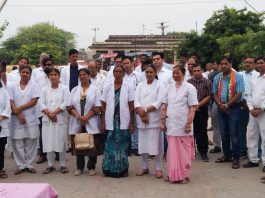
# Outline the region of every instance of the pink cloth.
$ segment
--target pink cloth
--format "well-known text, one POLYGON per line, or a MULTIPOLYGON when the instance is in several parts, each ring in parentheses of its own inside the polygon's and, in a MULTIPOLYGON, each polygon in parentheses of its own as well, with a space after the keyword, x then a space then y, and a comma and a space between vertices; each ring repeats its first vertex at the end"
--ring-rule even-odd
POLYGON ((58 197, 58 193, 56 191, 50 184, 40 183, 0 183, 0 197, 3 198, 18 198, 16 197, 23 198, 56 198, 58 197))
POLYGON ((184 180, 184 179, 189 177, 190 176, 191 168, 191 161, 195 159, 194 136, 167 136, 168 141, 167 160, 167 172, 169 180, 169 181, 174 182, 184 180))

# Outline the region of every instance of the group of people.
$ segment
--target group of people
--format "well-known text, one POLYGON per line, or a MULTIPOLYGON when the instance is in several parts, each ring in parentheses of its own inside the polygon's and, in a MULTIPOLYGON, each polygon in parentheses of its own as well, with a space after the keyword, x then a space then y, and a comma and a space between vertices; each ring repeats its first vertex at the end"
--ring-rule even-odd
POLYGON ((195 156, 196 147, 203 161, 208 162, 208 143, 207 126, 209 113, 212 119, 214 148, 209 152, 216 153, 223 151, 223 156, 217 159, 216 163, 232 162, 232 168, 236 169, 240 167, 239 159, 248 153, 250 161, 242 167, 254 167, 259 166, 260 154, 265 167, 265 153, 258 152, 260 143, 260 150, 264 150, 265 88, 264 84, 265 64, 265 57, 256 59, 249 57, 245 58, 243 62, 244 71, 238 72, 233 69, 231 61, 228 57, 223 57, 219 63, 209 63, 205 73, 203 66, 199 64, 197 57, 191 57, 187 61, 182 59, 175 65, 171 65, 164 62, 164 54, 160 52, 153 52, 151 58, 144 54, 140 56, 141 65, 135 68, 133 59, 128 56, 116 56, 108 72, 101 70, 101 62, 97 60, 87 60, 85 66, 78 65, 78 51, 72 48, 68 54, 69 64, 60 71, 54 66, 51 58, 46 55, 41 57, 41 67, 32 70, 26 58, 20 58, 19 69, 6 74, 5 68, 1 65, 0 106, 0 178, 8 178, 4 169, 4 152, 7 141, 11 146, 17 168, 15 175, 25 172, 36 173, 34 165, 39 147, 41 159, 46 154, 48 165, 42 174, 48 174, 56 170, 54 163, 56 157, 60 162, 60 170, 63 174, 69 172, 66 163, 66 151, 70 140, 72 154, 76 156, 76 169, 73 175, 78 176, 83 173, 86 165, 89 170, 89 175, 94 176, 96 172, 97 156, 103 154, 102 170, 105 177, 127 177, 129 167, 128 156, 130 152, 141 155, 141 166, 136 174, 138 176, 149 174, 149 159, 153 156, 155 164, 155 178, 163 178, 162 167, 163 156, 166 160, 167 168, 165 180, 174 183, 187 184, 190 179, 191 163, 195 156), (88 133, 92 135, 95 148, 91 149, 81 150, 75 148, 75 136, 80 133, 88 133), (89 159, 86 164, 86 155, 89 159))

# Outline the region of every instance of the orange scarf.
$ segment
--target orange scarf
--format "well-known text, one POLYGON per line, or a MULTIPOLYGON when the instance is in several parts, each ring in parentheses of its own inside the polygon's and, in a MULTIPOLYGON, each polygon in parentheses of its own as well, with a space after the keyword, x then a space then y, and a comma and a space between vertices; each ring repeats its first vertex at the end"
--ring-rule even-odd
MULTIPOLYGON (((229 75, 228 76, 229 83, 226 96, 227 97, 227 101, 230 101, 235 95, 235 91, 236 75, 236 71, 233 69, 231 69, 231 71, 229 75)), ((218 97, 221 102, 223 100, 221 100, 222 98, 222 87, 223 89, 222 80, 222 76, 221 74, 219 78, 218 89, 218 97)))

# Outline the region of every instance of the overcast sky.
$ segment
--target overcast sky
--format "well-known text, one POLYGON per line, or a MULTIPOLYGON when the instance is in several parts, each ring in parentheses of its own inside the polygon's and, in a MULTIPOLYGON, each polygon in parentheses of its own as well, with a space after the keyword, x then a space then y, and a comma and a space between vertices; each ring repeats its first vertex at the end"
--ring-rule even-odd
MULTIPOLYGON (((51 22, 56 26, 65 30, 75 33, 76 37, 76 48, 87 48, 92 42, 94 34, 91 28, 98 28, 97 35, 97 41, 103 41, 108 38, 108 35, 143 34, 143 23, 145 26, 145 34, 161 34, 161 31, 158 29, 159 23, 165 21, 167 26, 166 32, 173 31, 186 31, 195 30, 197 21, 199 31, 201 31, 206 20, 212 15, 214 11, 221 9, 225 6, 232 7, 239 9, 246 7, 252 9, 242 0, 111 0, 95 0, 97 1, 87 0, 8 0, 0 15, 0 24, 7 20, 9 25, 1 41, 11 36, 16 34, 18 26, 28 26, 40 22, 51 22)), ((265 10, 265 4, 264 0, 247 0, 259 12, 265 10)))

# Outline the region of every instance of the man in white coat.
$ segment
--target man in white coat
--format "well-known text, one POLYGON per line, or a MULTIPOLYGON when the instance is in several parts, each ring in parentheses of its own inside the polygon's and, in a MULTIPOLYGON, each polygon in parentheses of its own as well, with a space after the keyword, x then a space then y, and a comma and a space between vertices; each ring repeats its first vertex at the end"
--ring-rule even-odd
POLYGON ((90 61, 86 61, 88 69, 90 72, 90 78, 91 84, 98 88, 100 92, 100 94, 102 94, 104 86, 105 86, 106 77, 97 70, 97 65, 96 61, 92 60, 88 60, 90 61))
MULTIPOLYGON (((40 57, 41 61, 41 66, 33 70, 32 73, 31 80, 35 82, 37 85, 40 91, 46 86, 50 84, 50 83, 49 79, 47 75, 47 71, 48 69, 53 67, 53 64, 52 59, 49 58, 48 55, 49 54, 44 54, 42 53, 40 57), (43 56, 45 55, 45 57, 43 56)), ((39 147, 39 156, 36 162, 38 164, 40 164, 46 161, 46 153, 43 153, 42 134, 42 114, 40 110, 40 102, 39 100, 37 104, 38 108, 38 112, 40 123, 40 128, 39 147)))
POLYGON ((259 69, 260 75, 256 78, 251 80, 249 90, 249 94, 247 98, 247 103, 249 110, 250 114, 249 121, 247 129, 247 142, 249 162, 243 166, 246 168, 253 167, 258 167, 260 159, 259 160, 258 153, 259 137, 261 134, 262 140, 262 154, 263 172, 265 172, 265 143, 264 145, 265 139, 265 102, 265 65, 265 57, 261 57, 256 60, 258 71, 259 69))
POLYGON ((62 69, 60 79, 61 83, 68 87, 70 91, 79 84, 78 74, 78 70, 82 68, 85 68, 77 63, 78 57, 78 51, 75 49, 70 49, 68 55, 69 62, 67 66, 62 69))

